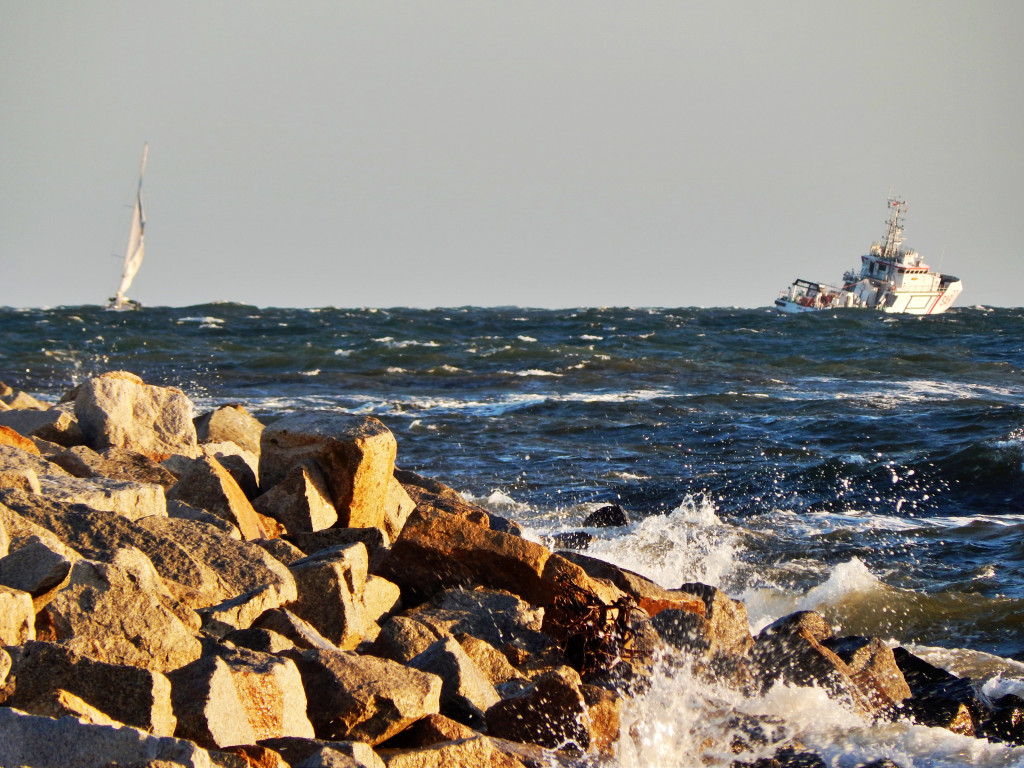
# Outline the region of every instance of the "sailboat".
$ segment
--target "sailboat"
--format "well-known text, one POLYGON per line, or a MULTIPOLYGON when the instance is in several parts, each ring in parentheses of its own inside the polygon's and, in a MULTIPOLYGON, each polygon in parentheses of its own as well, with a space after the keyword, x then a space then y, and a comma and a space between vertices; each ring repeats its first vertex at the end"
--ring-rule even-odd
POLYGON ((142 184, 148 152, 148 143, 144 145, 140 166, 138 184, 132 220, 127 247, 123 263, 121 279, 115 296, 109 299, 106 309, 118 311, 137 309, 141 307, 139 303, 128 298, 126 294, 143 261, 144 255, 144 239, 145 219, 142 201, 142 184))

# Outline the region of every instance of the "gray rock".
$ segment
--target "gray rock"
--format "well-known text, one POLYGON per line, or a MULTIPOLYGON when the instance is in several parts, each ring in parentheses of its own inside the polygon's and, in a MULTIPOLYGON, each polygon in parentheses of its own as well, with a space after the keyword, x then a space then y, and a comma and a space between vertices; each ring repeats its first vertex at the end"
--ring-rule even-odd
POLYGON ((438 636, 463 633, 479 637, 495 647, 518 641, 527 645, 532 643, 541 629, 544 615, 544 609, 535 608, 515 595, 505 591, 478 588, 470 590, 460 589, 447 590, 436 595, 430 602, 411 611, 408 615, 418 621, 431 627, 438 636))
POLYGON ((239 404, 226 404, 195 418, 194 423, 199 441, 203 443, 229 441, 258 456, 260 449, 260 439, 264 428, 263 424, 239 404))
POLYGON ((230 442, 220 442, 218 443, 204 443, 200 446, 203 454, 218 461, 237 483, 247 498, 251 501, 259 495, 258 480, 258 456, 247 451, 230 442))
POLYGON ((68 583, 56 592, 41 613, 55 628, 57 640, 68 648, 112 664, 129 664, 161 672, 177 668, 197 658, 201 651, 199 641, 174 611, 165 606, 160 594, 144 587, 135 574, 113 565, 83 560, 73 565, 68 583))
POLYGON ((330 528, 338 521, 338 514, 330 498, 330 492, 319 469, 310 465, 301 465, 293 468, 271 489, 254 500, 254 508, 262 514, 273 518, 282 524, 289 534, 312 532, 330 528))
POLYGON ((58 549, 51 546, 39 536, 32 536, 19 543, 19 548, 0 559, 0 584, 27 592, 35 599, 58 587, 68 577, 72 564, 72 559, 67 556, 63 548, 58 549))
POLYGON ((38 454, 34 454, 10 445, 0 443, 0 470, 5 471, 30 470, 39 477, 51 475, 71 477, 66 471, 38 454))
POLYGON ((295 581, 287 567, 255 542, 237 540, 202 522, 159 517, 140 520, 137 525, 167 542, 176 544, 212 572, 218 584, 222 585, 221 596, 213 605, 268 585, 273 586, 287 603, 296 593, 295 581))
POLYGON ((389 616, 401 609, 401 597, 400 588, 395 584, 379 576, 368 575, 359 597, 366 626, 366 639, 373 640, 379 630, 379 624, 389 616), (367 633, 372 632, 372 637, 367 633))
POLYGON ((186 768, 211 768, 212 764, 208 753, 189 741, 152 735, 138 729, 84 724, 72 716, 59 719, 29 715, 12 708, 0 707, 0 732, 5 735, 0 741, 0 765, 33 768, 93 768, 111 764, 120 765, 143 764, 153 761, 162 761, 186 768))
POLYGON ((309 704, 308 711, 318 738, 362 741, 375 746, 398 733, 423 716, 439 713, 441 686, 440 678, 388 660, 341 651, 309 650, 289 653, 299 667, 309 704))
POLYGON ((177 735, 207 747, 217 747, 254 743, 261 739, 288 737, 312 738, 314 729, 306 715, 307 702, 300 675, 292 660, 250 650, 221 648, 215 655, 205 656, 170 673, 175 714, 178 719, 177 735))
POLYGON ((51 461, 60 466, 75 477, 85 478, 102 477, 129 482, 156 484, 167 490, 175 484, 176 478, 167 469, 143 454, 123 448, 109 448, 101 454, 83 445, 75 445, 51 457, 51 461))
POLYGON ((374 527, 384 529, 390 482, 393 475, 397 444, 392 433, 378 419, 336 413, 306 412, 286 416, 265 427, 261 439, 260 470, 260 487, 266 492, 282 481, 294 467, 312 462, 323 474, 341 525, 345 527, 374 527))
MULTIPOLYGON (((365 750, 358 750, 353 748, 343 751, 331 746, 324 746, 297 765, 296 768, 385 768, 385 764, 368 745, 361 745, 365 750)), ((353 747, 359 742, 349 742, 353 747)))
POLYGON ((355 761, 354 766, 369 768, 383 768, 383 764, 369 745, 358 741, 330 741, 319 739, 280 738, 261 740, 261 745, 270 748, 279 754, 291 765, 296 767, 308 760, 316 761, 327 749, 332 753, 346 756, 355 761))
POLYGON ((253 624, 252 629, 264 629, 271 630, 282 635, 295 644, 296 648, 303 649, 339 650, 335 645, 321 635, 314 627, 285 608, 279 608, 266 611, 253 624))
POLYGON ((445 636, 444 632, 435 629, 429 625, 407 616, 394 616, 382 625, 379 633, 368 650, 371 654, 404 664, 425 650, 440 638, 445 636))
POLYGON ((285 537, 308 556, 327 548, 361 542, 367 549, 369 571, 375 573, 388 553, 388 541, 384 532, 377 528, 337 528, 333 527, 313 532, 300 532, 285 537))
POLYGON ((485 675, 454 638, 448 637, 437 641, 408 662, 406 666, 436 675, 442 679, 441 704, 441 713, 467 725, 478 728, 483 726, 485 712, 501 698, 485 675))
POLYGON ((266 533, 255 510, 237 483, 217 460, 209 457, 202 457, 193 463, 191 467, 168 492, 167 497, 201 508, 224 519, 238 527, 244 539, 249 540, 264 538, 266 533))
POLYGON ((31 642, 12 650, 12 673, 16 679, 15 691, 4 705, 28 711, 34 701, 57 690, 68 691, 116 721, 161 736, 173 736, 176 722, 171 705, 171 685, 165 675, 134 666, 109 664, 88 657, 57 644, 40 642, 31 642))
POLYGON ((297 584, 298 598, 290 607, 293 613, 308 622, 322 635, 341 649, 354 649, 367 634, 368 624, 360 597, 367 578, 367 556, 365 547, 360 543, 326 549, 295 562, 289 568, 297 584))
MULTIPOLYGON (((455 741, 444 742, 410 750, 402 749, 385 751, 381 754, 388 768, 436 768, 440 766, 472 766, 476 768, 521 768, 525 764, 501 748, 496 740, 478 734, 472 737, 455 741)), ((539 760, 526 763, 533 765, 546 765, 551 758, 542 754, 537 754, 539 760)))
POLYGON ((161 485, 122 481, 103 477, 84 478, 43 476, 40 480, 40 493, 52 501, 70 504, 81 504, 96 510, 112 512, 131 520, 152 515, 167 516, 166 499, 161 485))
POLYGON ((35 639, 35 611, 31 595, 24 591, 0 585, 0 645, 9 646, 16 646, 35 639))
POLYGON ((256 619, 268 610, 279 608, 294 601, 297 594, 293 585, 265 584, 250 591, 214 606, 200 609, 203 629, 209 634, 216 636, 222 636, 234 630, 249 628, 256 619))
POLYGON ((25 437, 35 437, 64 446, 80 445, 86 440, 75 416, 73 407, 69 403, 53 407, 48 407, 44 410, 32 409, 19 409, 0 412, 0 426, 10 427, 25 437))
POLYGON ((239 648, 245 648, 263 653, 276 654, 296 648, 295 643, 285 636, 275 631, 263 628, 255 628, 251 627, 246 629, 234 630, 224 636, 223 641, 239 648))
POLYGON ((107 373, 89 380, 78 386, 74 392, 74 411, 89 446, 98 450, 110 447, 126 447, 154 458, 177 454, 195 457, 200 454, 195 428, 192 422, 193 408, 191 402, 183 392, 176 388, 146 385, 138 376, 122 371, 107 373))
POLYGON ((260 539, 252 542, 262 548, 278 561, 287 566, 307 556, 307 553, 298 548, 293 544, 282 538, 275 538, 273 539, 260 539))
MULTIPOLYGON (((57 503, 38 496, 6 494, 2 499, 20 518, 36 525, 35 534, 39 527, 46 529, 64 544, 88 559, 110 562, 120 548, 133 547, 143 551, 178 599, 185 600, 193 609, 218 603, 265 582, 261 581, 242 588, 234 588, 225 583, 217 571, 195 558, 164 532, 176 522, 164 517, 152 517, 133 522, 117 514, 57 503), (160 534, 151 532, 148 528, 153 526, 160 534)), ((221 557, 214 558, 218 563, 229 556, 232 550, 230 539, 222 536, 221 557)), ((204 557, 205 553, 200 551, 197 556, 204 557)))
POLYGON ((0 516, 0 558, 6 557, 10 550, 10 536, 8 532, 2 516, 0 516))

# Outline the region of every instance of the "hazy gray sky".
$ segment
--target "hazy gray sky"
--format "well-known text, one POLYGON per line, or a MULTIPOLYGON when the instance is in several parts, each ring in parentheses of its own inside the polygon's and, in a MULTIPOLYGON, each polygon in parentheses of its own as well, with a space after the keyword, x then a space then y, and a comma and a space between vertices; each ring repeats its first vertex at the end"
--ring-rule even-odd
POLYGON ((1024 2, 860 0, 856 2, 736 1, 474 0, 75 2, 0 0, 0 306, 101 303, 116 290, 141 148, 151 143, 146 181, 147 259, 130 294, 145 304, 185 305, 220 299, 276 306, 517 305, 766 306, 795 276, 836 282, 883 233, 890 189, 907 199, 906 243, 965 283, 962 305, 1024 306, 1024 149, 1024 2))

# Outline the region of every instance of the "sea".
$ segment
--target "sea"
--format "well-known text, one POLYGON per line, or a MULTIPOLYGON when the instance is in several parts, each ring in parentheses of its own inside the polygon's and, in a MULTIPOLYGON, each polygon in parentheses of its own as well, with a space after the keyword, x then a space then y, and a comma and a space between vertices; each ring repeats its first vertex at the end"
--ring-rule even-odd
MULTIPOLYGON (((669 589, 693 580, 716 585, 745 604, 753 632, 797 609, 824 613, 840 635, 878 636, 974 682, 980 696, 1024 693, 1024 309, 963 307, 932 317, 892 316, 857 309, 783 316, 767 308, 603 308, 291 309, 217 303, 183 308, 157 307, 121 313, 85 306, 32 309, 0 308, 0 380, 48 401, 101 371, 129 370, 151 383, 181 387, 200 411, 238 402, 265 423, 297 409, 335 411, 378 417, 397 435, 399 466, 444 481, 472 501, 520 522, 527 537, 552 546, 560 533, 583 531, 591 536, 585 552, 646 575, 669 589), (587 513, 608 504, 621 505, 631 520, 624 528, 587 528, 587 513)), ((1024 766, 1024 749, 903 722, 871 724, 814 689, 780 685, 754 699, 695 679, 667 660, 648 691, 627 702, 614 766, 729 766, 737 715, 761 717, 840 768, 888 757, 901 766, 1024 766)))

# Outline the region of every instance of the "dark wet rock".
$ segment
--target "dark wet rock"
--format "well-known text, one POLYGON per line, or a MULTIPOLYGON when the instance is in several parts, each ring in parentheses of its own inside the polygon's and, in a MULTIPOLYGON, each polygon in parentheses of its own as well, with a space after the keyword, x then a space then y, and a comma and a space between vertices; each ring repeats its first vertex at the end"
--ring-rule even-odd
POLYGON ((705 612, 704 600, 700 597, 677 590, 666 589, 655 582, 636 573, 593 557, 574 552, 561 552, 560 555, 583 568, 590 577, 609 581, 635 601, 651 618, 664 609, 673 608, 698 614, 703 616, 705 612))
POLYGON ((918 723, 935 727, 941 727, 965 735, 975 735, 979 725, 988 715, 988 710, 977 696, 970 678, 960 678, 915 656, 903 647, 894 648, 894 658, 910 689, 912 695, 902 703, 903 708, 918 723))
POLYGON ((536 744, 552 749, 561 748, 574 743, 582 751, 587 751, 591 743, 591 723, 588 706, 581 690, 581 682, 577 673, 569 667, 561 667, 540 676, 516 694, 507 697, 490 708, 486 714, 487 732, 495 737, 536 744))
POLYGON ((835 652, 851 669, 853 679, 864 693, 871 699, 874 706, 879 709, 893 708, 912 695, 911 691, 895 659, 892 649, 879 639, 855 636, 823 640, 823 644, 835 652))
POLYGON ((600 508, 590 513, 584 520, 584 526, 591 527, 619 527, 628 525, 630 522, 629 514, 620 506, 616 504, 612 504, 600 508))
POLYGON ((553 546, 558 549, 579 550, 584 550, 588 548, 590 544, 594 539, 593 535, 584 531, 570 531, 555 534, 552 538, 553 546))
POLYGON ((739 763, 735 765, 753 768, 827 768, 827 764, 818 754, 794 748, 787 747, 778 751, 775 755, 769 758, 762 758, 752 763, 739 763))
POLYGON ((740 655, 747 653, 753 644, 746 609, 742 602, 733 599, 716 587, 699 583, 683 583, 677 592, 686 595, 694 595, 703 601, 705 606, 704 618, 708 623, 713 645, 724 652, 740 655))
POLYGON ((980 735, 1017 745, 1024 745, 1024 699, 1015 695, 1008 694, 993 702, 992 712, 983 723, 980 735))
POLYGON ((544 547, 516 536, 497 532, 434 508, 419 506, 410 517, 380 569, 380 574, 400 585, 407 604, 415 604, 446 588, 482 586, 510 592, 533 604, 549 607, 547 617, 559 621, 556 598, 579 593, 591 596, 599 602, 609 603, 622 594, 615 588, 592 580, 580 567, 550 552, 544 547))
POLYGON ((879 708, 860 688, 853 678, 854 672, 838 655, 822 643, 832 637, 832 629, 821 615, 812 611, 801 611, 783 617, 766 627, 756 638, 751 655, 762 688, 766 689, 780 679, 799 686, 821 686, 832 696, 846 700, 859 710, 866 713, 875 713, 879 708))

